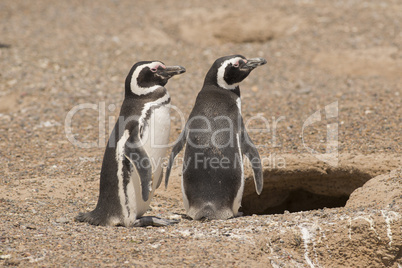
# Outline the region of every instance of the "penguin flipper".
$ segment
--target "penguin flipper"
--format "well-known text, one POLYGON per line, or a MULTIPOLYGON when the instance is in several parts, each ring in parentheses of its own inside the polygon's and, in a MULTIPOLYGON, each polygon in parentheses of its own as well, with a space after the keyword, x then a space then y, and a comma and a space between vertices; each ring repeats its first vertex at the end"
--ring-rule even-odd
POLYGON ((257 194, 260 195, 262 191, 263 187, 263 181, 264 183, 263 177, 262 166, 260 157, 258 151, 256 147, 249 136, 243 125, 243 130, 241 144, 242 153, 249 159, 252 166, 254 178, 255 185, 257 194))
POLYGON ((157 227, 166 226, 178 223, 180 221, 178 220, 173 220, 163 219, 158 217, 150 216, 144 216, 146 217, 142 217, 136 220, 134 224, 134 227, 140 227, 153 226, 157 227))
POLYGON ((162 167, 161 172, 159 178, 156 185, 156 189, 159 188, 160 185, 162 181, 163 176, 164 174, 163 169, 162 167))
POLYGON ((143 147, 139 144, 139 140, 131 137, 137 137, 137 135, 131 135, 125 145, 125 153, 124 155, 127 161, 123 162, 128 166, 128 170, 131 170, 132 173, 134 168, 135 168, 139 175, 141 184, 142 192, 142 199, 146 202, 149 198, 149 194, 152 190, 152 167, 150 159, 147 153, 143 147))
POLYGON ((165 180, 165 189, 167 189, 169 178, 171 170, 174 160, 177 155, 183 148, 186 142, 187 136, 187 124, 184 129, 180 135, 177 142, 174 146, 171 153, 166 169, 165 180))

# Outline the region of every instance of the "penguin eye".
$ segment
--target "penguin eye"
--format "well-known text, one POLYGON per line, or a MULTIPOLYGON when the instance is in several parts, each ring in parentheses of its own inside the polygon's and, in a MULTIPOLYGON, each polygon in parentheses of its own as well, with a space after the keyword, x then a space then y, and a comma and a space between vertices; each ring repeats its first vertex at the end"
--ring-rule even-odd
POLYGON ((157 68, 156 68, 149 69, 153 72, 156 72, 157 70, 157 68))
POLYGON ((233 67, 238 68, 239 66, 239 62, 238 62, 234 64, 233 63, 233 67))

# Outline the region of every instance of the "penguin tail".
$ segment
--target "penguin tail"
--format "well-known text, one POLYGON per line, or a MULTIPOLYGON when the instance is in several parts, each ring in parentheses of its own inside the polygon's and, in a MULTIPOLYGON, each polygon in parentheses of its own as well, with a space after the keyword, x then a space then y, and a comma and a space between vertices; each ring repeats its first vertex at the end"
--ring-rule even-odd
POLYGON ((190 214, 194 215, 193 219, 196 220, 224 220, 233 217, 234 215, 232 210, 228 208, 216 209, 214 205, 214 204, 210 203, 206 204, 200 209, 194 213, 189 213, 189 216, 193 216, 190 214))
POLYGON ((210 220, 217 219, 216 214, 216 210, 212 204, 208 204, 204 206, 199 210, 198 211, 193 218, 195 220, 210 220))

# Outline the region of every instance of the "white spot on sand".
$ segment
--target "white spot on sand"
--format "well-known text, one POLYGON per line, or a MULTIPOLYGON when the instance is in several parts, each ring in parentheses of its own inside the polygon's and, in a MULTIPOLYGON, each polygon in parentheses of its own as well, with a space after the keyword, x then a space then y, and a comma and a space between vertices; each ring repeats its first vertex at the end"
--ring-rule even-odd
POLYGON ((306 261, 309 266, 313 268, 315 267, 313 263, 309 257, 309 250, 308 245, 310 241, 311 237, 310 233, 306 227, 299 226, 300 229, 302 234, 302 238, 304 243, 305 252, 304 256, 306 261))
MULTIPOLYGON (((391 248, 393 239, 392 236, 391 224, 394 220, 398 220, 401 216, 397 212, 391 211, 381 210, 382 216, 384 217, 386 225, 387 225, 387 235, 390 241, 388 244, 391 248)), ((400 267, 399 265, 398 263, 398 267, 400 267)))

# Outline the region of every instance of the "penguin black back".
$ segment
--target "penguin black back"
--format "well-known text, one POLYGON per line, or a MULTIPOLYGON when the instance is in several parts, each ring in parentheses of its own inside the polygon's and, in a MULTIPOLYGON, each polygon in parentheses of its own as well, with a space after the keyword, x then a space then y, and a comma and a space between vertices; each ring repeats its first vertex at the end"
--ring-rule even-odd
POLYGON ((263 58, 247 59, 240 55, 233 55, 217 59, 206 74, 203 87, 197 97, 195 104, 184 129, 172 151, 166 174, 165 183, 167 185, 173 160, 179 151, 186 145, 184 160, 182 187, 184 204, 188 215, 194 219, 208 218, 213 219, 226 219, 236 215, 240 206, 244 186, 243 163, 243 155, 247 156, 251 161, 256 164, 253 168, 257 194, 262 191, 262 169, 258 152, 256 148, 249 138, 241 116, 239 83, 247 77, 252 70, 258 66, 267 63, 263 58))

